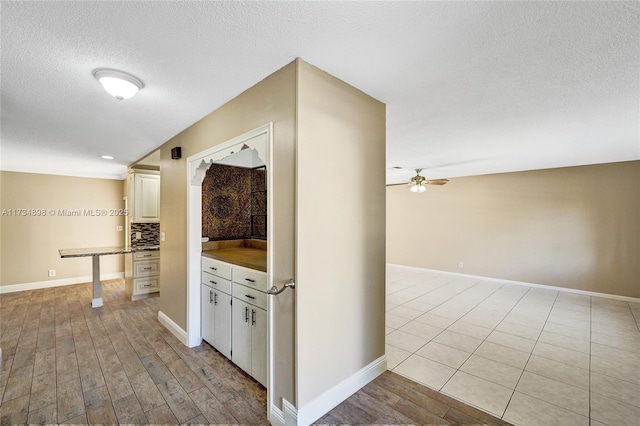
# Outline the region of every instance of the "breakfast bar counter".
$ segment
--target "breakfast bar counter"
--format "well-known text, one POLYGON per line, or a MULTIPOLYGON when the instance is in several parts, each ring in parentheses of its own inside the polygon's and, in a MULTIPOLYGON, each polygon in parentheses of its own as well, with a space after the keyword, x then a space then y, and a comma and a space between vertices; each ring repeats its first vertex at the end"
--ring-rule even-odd
POLYGON ((138 251, 158 250, 160 246, 129 247, 119 246, 114 246, 110 247, 77 248, 67 249, 59 249, 60 258, 92 257, 93 267, 92 275, 93 291, 92 307, 99 307, 103 305, 100 278, 100 256, 124 254, 132 253, 138 251))

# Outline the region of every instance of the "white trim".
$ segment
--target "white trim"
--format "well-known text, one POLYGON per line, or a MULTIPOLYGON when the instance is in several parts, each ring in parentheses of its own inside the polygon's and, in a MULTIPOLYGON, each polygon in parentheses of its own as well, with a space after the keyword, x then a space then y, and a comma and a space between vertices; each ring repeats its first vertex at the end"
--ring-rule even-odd
POLYGON ((282 401, 284 411, 283 412, 284 421, 286 426, 298 425, 297 414, 297 410, 294 405, 287 400, 283 398, 282 401))
MULTIPOLYGON (((317 397, 306 405, 297 410, 297 424, 308 425, 315 421, 327 413, 371 381, 387 370, 387 363, 386 356, 383 355, 333 387, 317 397)), ((285 420, 287 417, 287 410, 285 405, 285 420)))
POLYGON ((283 412, 278 408, 274 405, 271 405, 270 408, 269 417, 268 419, 272 426, 285 426, 285 420, 283 412))
MULTIPOLYGON (((187 326, 185 345, 192 347, 199 345, 201 341, 201 308, 200 303, 202 235, 201 236, 202 186, 192 185, 192 181, 195 171, 203 159, 218 155, 222 158, 230 154, 237 144, 243 143, 262 135, 267 135, 269 144, 271 143, 272 123, 268 123, 231 139, 211 147, 187 158, 186 176, 187 194, 187 315, 186 328, 187 326)), ((271 158, 267 158, 263 158, 267 168, 271 168, 271 158)), ((269 157, 269 146, 264 156, 269 157)), ((270 255, 268 250, 268 262, 270 255)))
POLYGON ((589 296, 630 302, 635 303, 640 303, 640 298, 603 293, 548 285, 511 280, 489 277, 474 275, 439 270, 424 268, 388 263, 387 265, 395 267, 418 270, 420 271, 445 274, 467 278, 478 279, 499 283, 517 285, 565 292, 589 296))
POLYGON ((187 343, 187 332, 177 325, 174 321, 161 311, 158 311, 158 321, 166 328, 181 342, 187 346, 189 346, 187 343))
MULTIPOLYGON (((25 283, 0 286, 0 294, 17 292, 22 291, 42 289, 55 287, 72 285, 92 282, 93 278, 92 276, 82 276, 80 277, 66 278, 62 279, 42 281, 25 283)), ((101 274, 100 278, 101 280, 124 279, 124 272, 116 272, 118 273, 101 274)))

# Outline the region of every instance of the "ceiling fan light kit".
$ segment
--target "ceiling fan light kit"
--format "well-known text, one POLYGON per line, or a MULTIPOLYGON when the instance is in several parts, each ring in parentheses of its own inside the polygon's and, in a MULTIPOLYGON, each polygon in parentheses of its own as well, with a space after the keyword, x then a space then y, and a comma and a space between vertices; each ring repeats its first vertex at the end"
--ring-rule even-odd
MULTIPOLYGON (((441 186, 446 184, 450 180, 446 179, 438 179, 428 180, 424 177, 418 174, 424 169, 419 168, 415 169, 416 175, 411 178, 409 182, 409 191, 415 193, 421 193, 427 190, 426 185, 436 185, 441 186)), ((404 168, 396 166, 392 169, 400 170, 404 168)), ((402 185, 400 184, 393 184, 389 186, 402 185)))
POLYGON ((93 75, 101 84, 105 90, 112 96, 119 100, 129 99, 135 95, 140 90, 144 87, 144 85, 141 80, 134 76, 125 72, 112 69, 102 68, 94 70, 93 75))

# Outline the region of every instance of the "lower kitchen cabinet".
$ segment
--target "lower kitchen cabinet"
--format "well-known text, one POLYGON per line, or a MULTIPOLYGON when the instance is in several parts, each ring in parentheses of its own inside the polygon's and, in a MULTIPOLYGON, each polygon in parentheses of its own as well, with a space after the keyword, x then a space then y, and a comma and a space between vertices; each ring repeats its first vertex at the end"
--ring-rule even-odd
POLYGON ((266 273, 230 264, 202 256, 201 305, 201 337, 264 386, 267 387, 267 314, 266 273))
POLYGON ((202 293, 201 297, 202 303, 202 318, 201 329, 202 339, 208 342, 227 358, 231 358, 231 296, 202 283, 202 293))
POLYGON ((266 310, 250 304, 234 296, 232 308, 232 334, 233 348, 232 361, 250 375, 263 385, 266 386, 267 380, 267 317, 266 310))
POLYGON ((159 292, 160 288, 159 282, 160 278, 159 267, 160 269, 160 252, 157 250, 148 250, 146 251, 137 251, 125 256, 125 297, 135 301, 149 296, 150 294, 159 292))

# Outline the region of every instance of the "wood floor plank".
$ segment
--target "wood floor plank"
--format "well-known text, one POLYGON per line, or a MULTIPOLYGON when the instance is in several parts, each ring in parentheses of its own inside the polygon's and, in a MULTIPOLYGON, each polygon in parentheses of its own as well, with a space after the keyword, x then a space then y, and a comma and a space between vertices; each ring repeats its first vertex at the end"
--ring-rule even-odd
POLYGON ((168 368, 173 375, 178 381, 184 390, 188 393, 201 388, 205 386, 198 377, 187 365, 182 359, 177 359, 167 364, 168 368))
POLYGON ((80 380, 78 379, 72 379, 58 384, 57 389, 57 406, 58 422, 62 423, 79 416, 85 413, 85 408, 83 395, 80 380))
POLYGON ((30 397, 29 395, 23 395, 25 396, 18 397, 2 403, 2 408, 0 411, 0 425, 26 424, 28 417, 28 409, 30 397))
POLYGON ((31 396, 29 408, 30 412, 47 406, 56 404, 56 372, 52 372, 33 377, 31 388, 31 396))
POLYGON ((113 405, 117 418, 120 423, 128 423, 124 420, 133 418, 135 414, 143 412, 142 408, 135 394, 128 395, 129 396, 113 401, 113 405))
POLYGON ((165 401, 150 375, 146 371, 130 377, 130 382, 143 411, 148 411, 154 408, 162 405, 166 403, 165 401))
POLYGON ((452 423, 408 400, 402 399, 392 406, 393 408, 403 414, 412 419, 417 423, 423 424, 446 425, 450 425, 452 423))
POLYGON ((36 352, 35 359, 33 375, 37 376, 48 373, 55 372, 56 370, 56 355, 55 348, 51 348, 36 352))
POLYGON ((57 423, 57 407, 56 402, 47 406, 42 407, 36 410, 29 411, 27 420, 30 425, 36 424, 43 425, 49 425, 57 423))
POLYGON ((171 410, 180 423, 184 422, 200 415, 200 411, 187 394, 178 383, 176 379, 173 379, 158 385, 158 388, 171 410))
POLYGON ((12 369, 12 372, 8 376, 7 384, 4 391, 3 404, 7 401, 24 396, 29 396, 31 391, 32 377, 32 367, 26 366, 18 369, 12 369))
POLYGON ((112 398, 115 400, 123 398, 133 394, 133 389, 124 370, 122 369, 116 371, 112 371, 105 375, 105 379, 107 387, 112 398))
POLYGON ((80 379, 78 365, 75 352, 69 354, 60 356, 56 356, 56 366, 57 380, 58 384, 62 383, 69 380, 80 379))
POLYGON ((238 423, 238 421, 225 406, 213 395, 209 389, 205 388, 201 388, 194 391, 189 394, 191 398, 210 424, 233 424, 238 423))
POLYGON ((161 424, 170 425, 179 423, 177 419, 167 404, 162 405, 150 410, 144 413, 149 424, 161 424))

